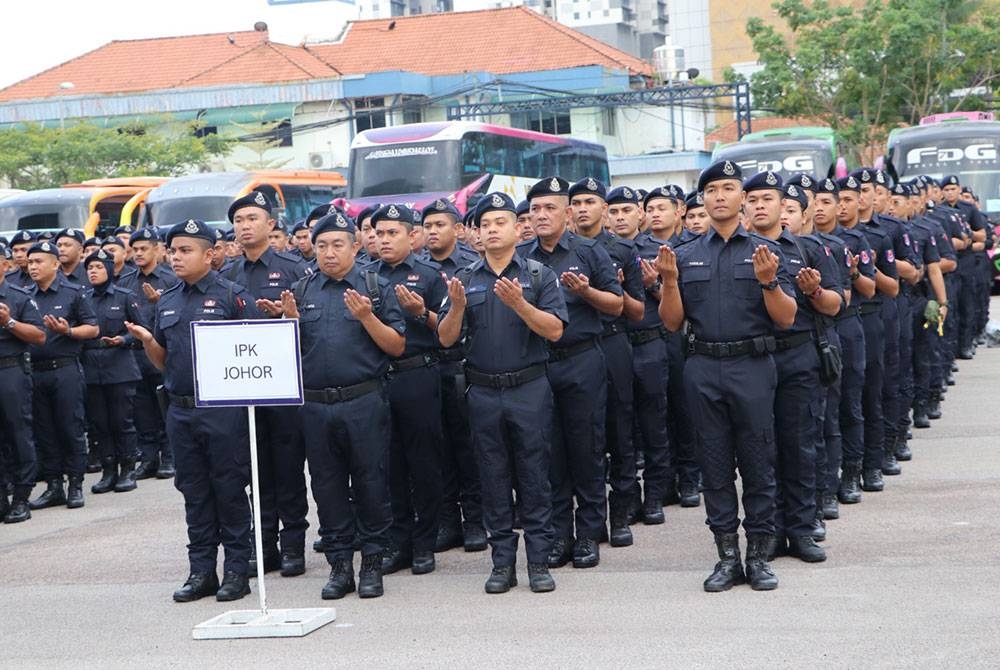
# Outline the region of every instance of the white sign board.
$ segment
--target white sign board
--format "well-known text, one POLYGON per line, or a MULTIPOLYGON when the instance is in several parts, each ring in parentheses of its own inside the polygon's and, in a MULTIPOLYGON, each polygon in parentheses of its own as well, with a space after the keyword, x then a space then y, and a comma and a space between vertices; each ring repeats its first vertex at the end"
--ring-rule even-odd
POLYGON ((195 321, 191 323, 192 349, 195 389, 195 404, 199 407, 270 405, 303 405, 303 394, 298 329, 298 321, 294 319, 245 321, 195 321))

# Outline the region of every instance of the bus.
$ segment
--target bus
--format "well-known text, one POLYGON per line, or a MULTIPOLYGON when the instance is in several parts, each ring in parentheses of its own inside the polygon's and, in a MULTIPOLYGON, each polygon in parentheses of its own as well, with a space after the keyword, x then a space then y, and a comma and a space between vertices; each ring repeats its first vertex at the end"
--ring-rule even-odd
POLYGON ((895 129, 890 132, 887 144, 886 163, 900 180, 908 180, 922 174, 938 179, 950 174, 957 174, 961 184, 970 188, 979 196, 982 209, 994 224, 1000 223, 1000 124, 990 112, 958 112, 924 117, 917 126, 895 129))
POLYGON ((568 137, 475 122, 450 121, 412 124, 367 130, 358 134, 351 145, 346 208, 351 215, 374 203, 395 203, 418 209, 439 198, 452 202, 463 214, 487 192, 504 191, 517 202, 525 197, 529 188, 542 177, 557 175, 573 182, 590 176, 609 184, 607 152, 602 145, 568 137))
POLYGON ((236 199, 254 190, 262 191, 279 207, 274 216, 288 224, 303 218, 315 207, 343 196, 346 179, 337 172, 288 170, 256 170, 258 171, 202 173, 178 177, 150 192, 141 207, 140 224, 156 226, 162 228, 192 218, 228 228, 228 206, 236 199))
POLYGON ((102 237, 112 234, 117 227, 127 224, 136 224, 138 220, 134 205, 155 187, 169 181, 167 177, 126 177, 89 180, 57 188, 33 190, 15 194, 0 200, 0 236, 25 229, 34 231, 55 230, 69 228, 82 230, 87 237, 95 236, 102 237))
POLYGON ((776 172, 786 179, 798 173, 807 173, 819 178, 847 176, 847 167, 845 159, 839 155, 835 133, 831 128, 804 126, 768 130, 746 134, 739 142, 720 145, 713 150, 712 161, 729 160, 739 165, 743 172, 749 175, 767 171, 776 172))

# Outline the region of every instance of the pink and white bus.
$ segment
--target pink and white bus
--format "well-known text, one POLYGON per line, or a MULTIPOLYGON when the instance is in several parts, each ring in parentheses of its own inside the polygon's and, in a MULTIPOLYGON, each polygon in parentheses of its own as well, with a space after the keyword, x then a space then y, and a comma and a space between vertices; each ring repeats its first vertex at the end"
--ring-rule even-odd
POLYGON ((419 209, 438 198, 448 199, 463 213, 483 195, 495 191, 507 192, 516 202, 523 199, 531 185, 543 177, 554 175, 573 181, 590 176, 609 183, 607 152, 602 145, 550 134, 473 122, 452 121, 414 124, 368 130, 358 134, 352 143, 346 204, 348 213, 355 214, 365 207, 377 203, 398 203, 419 209))

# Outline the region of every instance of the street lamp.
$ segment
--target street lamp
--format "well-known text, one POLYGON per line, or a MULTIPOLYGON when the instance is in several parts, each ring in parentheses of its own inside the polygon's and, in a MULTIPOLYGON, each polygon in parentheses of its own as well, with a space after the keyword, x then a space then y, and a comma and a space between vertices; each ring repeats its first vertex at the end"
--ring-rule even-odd
MULTIPOLYGON (((62 98, 60 96, 59 101, 59 111, 60 129, 64 131, 64 111, 62 98)), ((61 91, 66 91, 74 89, 75 87, 74 83, 69 81, 63 81, 58 86, 61 91)))

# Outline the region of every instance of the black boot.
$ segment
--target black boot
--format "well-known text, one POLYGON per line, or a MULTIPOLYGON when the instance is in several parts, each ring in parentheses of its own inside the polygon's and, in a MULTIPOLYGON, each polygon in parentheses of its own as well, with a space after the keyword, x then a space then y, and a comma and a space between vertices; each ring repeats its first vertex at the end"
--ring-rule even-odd
POLYGON ((155 469, 155 477, 158 479, 170 479, 174 477, 176 473, 172 454, 169 455, 161 455, 159 466, 155 469))
POLYGON ((720 559, 712 573, 704 582, 703 587, 706 592, 721 592, 729 590, 736 585, 745 584, 745 577, 741 560, 739 545, 739 536, 735 533, 715 533, 714 537, 720 559))
POLYGON ((550 568, 559 568, 564 566, 572 560, 572 543, 564 538, 559 538, 554 540, 547 558, 547 566, 550 568))
POLYGON ((528 569, 530 590, 535 593, 549 592, 554 591, 556 587, 554 579, 551 575, 548 568, 545 564, 538 564, 528 563, 528 569))
POLYGON ((464 540, 460 524, 457 518, 440 521, 439 528, 434 549, 435 552, 445 552, 453 548, 463 546, 464 540))
POLYGON ((585 568, 596 567, 600 561, 598 542, 596 540, 585 538, 578 538, 573 548, 573 568, 585 568))
POLYGON ((89 445, 88 449, 87 464, 85 470, 86 473, 93 473, 102 472, 102 463, 103 459, 99 458, 96 441, 95 443, 89 445))
MULTIPOLYGON (((382 554, 378 554, 382 557, 380 565, 380 574, 392 574, 404 569, 411 568, 413 560, 412 552, 398 548, 393 548, 388 553, 382 554)), ((364 568, 364 561, 362 564, 362 571, 364 568)))
POLYGON ((826 540, 827 535, 827 531, 824 520, 821 515, 818 515, 814 520, 810 533, 811 537, 817 542, 822 542, 826 540))
POLYGON ((120 468, 120 472, 117 483, 114 488, 115 492, 126 492, 134 490, 137 488, 135 468, 135 461, 128 459, 121 461, 120 468))
POLYGON ((788 555, 796 557, 805 562, 821 562, 825 561, 827 557, 823 548, 819 546, 811 535, 797 537, 790 537, 788 543, 788 555))
POLYGON ((136 469, 136 480, 142 480, 154 477, 158 469, 157 461, 155 458, 150 461, 141 461, 136 469))
POLYGON ((896 442, 894 439, 891 444, 887 444, 884 449, 881 466, 882 475, 891 476, 901 475, 901 468, 896 458, 895 451, 896 442))
POLYGON ((486 594, 497 594, 509 592, 510 588, 517 586, 517 582, 515 566, 511 565, 507 566, 494 567, 484 586, 486 594))
POLYGON ((860 482, 861 470, 860 464, 852 464, 844 463, 842 467, 842 474, 837 496, 841 504, 853 504, 860 503, 862 498, 860 482))
POLYGON ((70 509, 76 509, 84 506, 84 499, 82 491, 83 476, 71 476, 69 481, 66 498, 66 506, 70 509))
POLYGON ((771 534, 755 533, 747 536, 748 542, 746 564, 746 579, 753 590, 775 590, 778 585, 778 580, 767 561, 768 550, 772 541, 771 534))
POLYGON ((113 490, 118 480, 118 475, 117 464, 114 458, 102 458, 102 464, 103 470, 101 479, 91 487, 92 494, 102 494, 113 490))
POLYGON ((225 602, 238 600, 250 594, 250 589, 248 575, 235 572, 225 572, 222 583, 216 594, 217 601, 221 602, 225 602))
POLYGON ((823 496, 822 506, 823 518, 827 520, 839 519, 839 504, 837 495, 830 493, 825 493, 823 496))
POLYGON ((4 490, 0 490, 0 518, 5 518, 11 507, 10 503, 6 489, 2 489, 4 490))
POLYGON ((941 398, 940 389, 934 389, 932 392, 931 398, 927 406, 927 417, 931 420, 936 420, 942 418, 942 411, 940 406, 941 398))
POLYGON ((861 487, 863 491, 870 492, 880 492, 884 490, 884 482, 881 471, 877 468, 865 468, 862 474, 863 478, 861 487))
POLYGON ((465 552, 478 552, 485 551, 488 546, 487 536, 484 528, 481 522, 467 522, 463 525, 463 548, 465 552))
POLYGON ((696 507, 700 506, 700 494, 696 483, 681 483, 680 488, 680 506, 687 508, 696 507))
POLYGON ((215 595, 219 589, 219 584, 217 576, 214 572, 210 573, 198 573, 192 572, 183 586, 172 594, 174 602, 192 602, 211 595, 215 595))
POLYGON ((908 461, 912 460, 912 452, 908 445, 907 439, 900 437, 897 440, 895 448, 895 454, 897 461, 908 461))
MULTIPOLYGON (((301 547, 294 549, 287 549, 282 551, 280 559, 281 563, 280 574, 284 577, 300 576, 306 572, 304 551, 301 547)), ((353 569, 351 573, 353 577, 353 569)))
POLYGON ((31 515, 27 500, 27 494, 18 495, 16 492, 9 509, 3 518, 3 522, 7 524, 19 523, 30 519, 31 515))
POLYGON ((642 520, 645 525, 659 525, 665 523, 665 516, 663 510, 663 496, 656 492, 647 490, 643 501, 642 510, 642 520))
POLYGON ((66 495, 63 486, 63 481, 60 479, 49 481, 46 490, 35 499, 29 502, 29 508, 33 510, 37 510, 51 507, 62 506, 66 504, 66 495))
POLYGON ((921 429, 929 428, 931 424, 927 414, 927 405, 922 400, 914 403, 913 416, 913 424, 914 428, 921 429))
POLYGON ((609 542, 612 547, 620 547, 631 546, 633 543, 633 536, 628 524, 628 501, 612 498, 609 502, 610 529, 609 542))
POLYGON ((327 600, 333 600, 340 599, 349 593, 355 592, 356 586, 353 569, 353 561, 349 561, 341 559, 334 561, 331 565, 331 569, 328 581, 323 588, 321 594, 322 599, 327 600))
POLYGON ((358 594, 360 598, 372 598, 381 597, 384 593, 382 574, 382 566, 383 558, 381 553, 376 553, 371 555, 362 557, 362 561, 359 574, 358 594))

